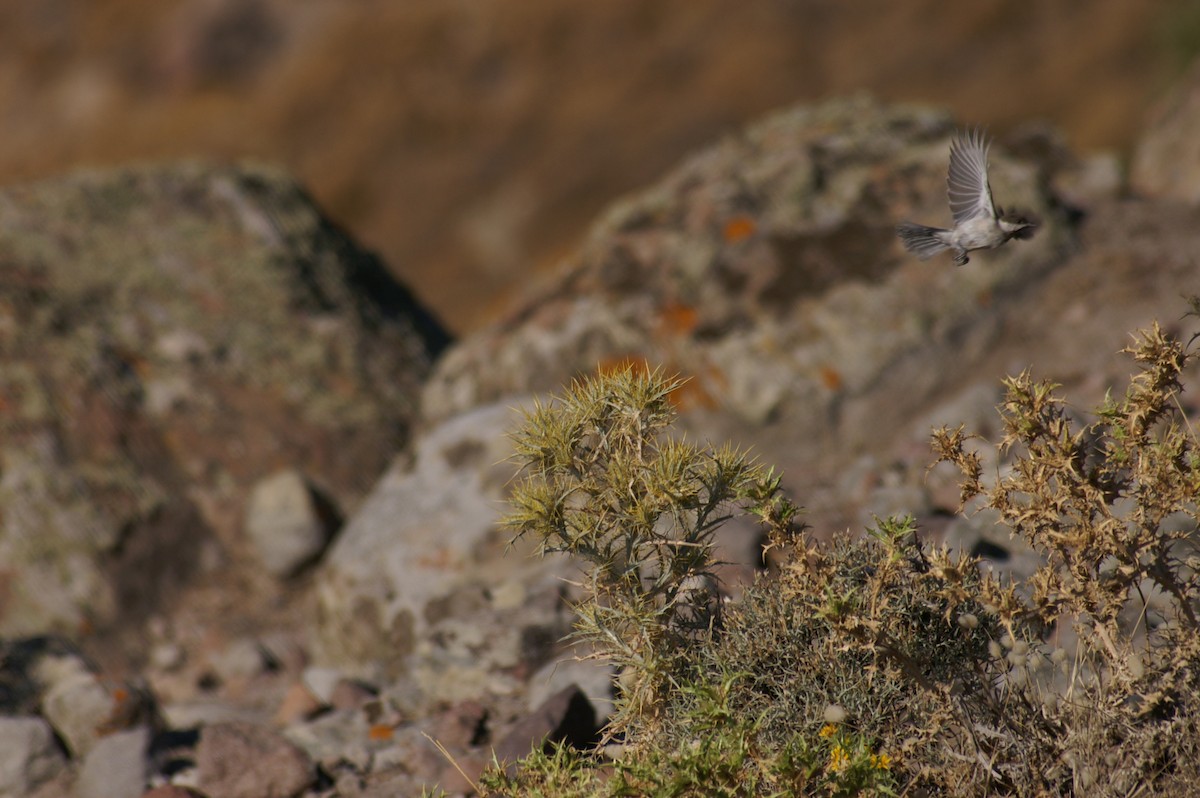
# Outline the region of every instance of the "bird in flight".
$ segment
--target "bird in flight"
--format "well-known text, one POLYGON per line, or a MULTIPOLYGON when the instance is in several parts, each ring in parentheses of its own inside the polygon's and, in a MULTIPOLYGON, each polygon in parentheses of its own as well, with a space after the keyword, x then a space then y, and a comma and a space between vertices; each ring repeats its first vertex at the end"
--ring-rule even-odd
POLYGON ((987 155, 990 143, 981 130, 960 131, 951 145, 949 170, 947 180, 949 204, 954 218, 954 229, 935 228, 910 222, 897 224, 896 231, 906 249, 924 261, 944 250, 953 250, 955 263, 960 266, 968 263, 970 251, 997 248, 1012 238, 1027 239, 1032 237, 1038 225, 1036 219, 1019 213, 1007 212, 994 204, 987 174, 987 155))

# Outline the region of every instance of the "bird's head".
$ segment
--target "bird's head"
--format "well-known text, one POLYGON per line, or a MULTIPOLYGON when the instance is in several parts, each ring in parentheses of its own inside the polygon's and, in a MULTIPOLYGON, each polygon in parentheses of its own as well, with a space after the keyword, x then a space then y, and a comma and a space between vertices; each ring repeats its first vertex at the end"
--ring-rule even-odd
POLYGON ((999 225, 1010 237, 1023 240, 1032 238, 1040 224, 1040 220, 1033 214, 1012 210, 1006 211, 998 207, 997 212, 999 225))

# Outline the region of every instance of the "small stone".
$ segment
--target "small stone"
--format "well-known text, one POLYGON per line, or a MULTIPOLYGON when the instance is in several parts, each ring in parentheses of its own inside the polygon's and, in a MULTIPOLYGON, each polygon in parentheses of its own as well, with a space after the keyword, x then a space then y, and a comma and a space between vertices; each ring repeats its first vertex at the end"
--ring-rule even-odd
POLYGON ((284 578, 293 575, 314 559, 322 550, 331 537, 330 519, 325 518, 319 510, 316 496, 301 473, 289 469, 259 481, 254 487, 249 498, 245 520, 246 531, 265 569, 274 576, 284 578))
POLYGON ((164 705, 161 709, 166 726, 173 729, 191 729, 223 723, 241 722, 255 724, 266 724, 269 720, 269 716, 253 708, 236 706, 223 701, 208 699, 164 705))
POLYGON ((274 716, 275 723, 280 726, 287 726, 293 723, 310 718, 325 705, 301 682, 294 682, 287 690, 274 716))
POLYGON ((528 704, 530 711, 534 711, 556 693, 573 684, 583 691, 596 713, 598 720, 606 720, 614 711, 614 687, 617 669, 611 662, 594 659, 572 657, 547 663, 528 680, 528 704))
POLYGON ((324 704, 331 704, 332 695, 336 687, 343 679, 343 675, 341 671, 335 668, 329 668, 313 666, 305 669, 302 675, 303 682, 316 698, 324 704))
POLYGON ((528 592, 526 586, 519 580, 511 579, 503 582, 490 592, 490 597, 493 607, 498 610, 508 610, 518 608, 524 604, 528 592))
POLYGON ((44 719, 34 716, 0 717, 0 795, 25 795, 60 772, 66 766, 66 759, 55 740, 53 730, 44 719))
POLYGON ((337 683, 330 694, 329 701, 330 706, 336 710, 355 710, 377 697, 377 692, 368 685, 353 679, 341 679, 337 683))
POLYGON ((223 682, 247 680, 263 672, 267 664, 263 650, 257 642, 250 638, 241 638, 233 641, 221 651, 209 655, 209 661, 218 678, 223 682))
POLYGON ((434 718, 428 729, 429 735, 440 743, 450 748, 460 749, 478 745, 481 737, 486 733, 487 710, 479 701, 467 700, 454 705, 434 718))
POLYGON ((538 709, 515 724, 493 748, 498 761, 511 763, 526 756, 536 747, 549 742, 565 742, 580 749, 594 742, 597 729, 594 710, 587 698, 577 685, 570 685, 549 698, 538 709))
POLYGON ((39 676, 47 686, 42 705, 42 714, 51 724, 74 756, 84 756, 102 735, 111 731, 129 728, 151 713, 151 700, 148 694, 124 683, 109 683, 90 671, 82 660, 73 657, 66 659, 52 658, 38 665, 39 676))
POLYGON ((162 642, 152 648, 150 654, 150 663, 156 669, 162 671, 174 671, 183 665, 186 659, 186 652, 182 646, 174 642, 162 642))
POLYGON ((454 762, 442 765, 440 774, 437 778, 437 787, 452 795, 470 795, 476 793, 476 782, 480 774, 491 764, 490 760, 478 754, 468 753, 460 757, 456 757, 454 762))
POLYGON ((98 740, 88 753, 79 772, 75 789, 77 798, 137 798, 142 795, 146 787, 148 767, 147 757, 151 736, 149 727, 144 726, 127 731, 113 733, 98 740))
POLYGON ((286 739, 304 751, 309 758, 327 770, 339 763, 344 763, 361 772, 365 772, 371 767, 374 747, 366 721, 358 713, 351 711, 326 713, 308 721, 294 724, 286 728, 283 733, 286 739))
POLYGON ((203 728, 196 750, 198 785, 202 792, 224 798, 292 798, 314 781, 314 766, 302 750, 268 728, 234 721, 203 728))

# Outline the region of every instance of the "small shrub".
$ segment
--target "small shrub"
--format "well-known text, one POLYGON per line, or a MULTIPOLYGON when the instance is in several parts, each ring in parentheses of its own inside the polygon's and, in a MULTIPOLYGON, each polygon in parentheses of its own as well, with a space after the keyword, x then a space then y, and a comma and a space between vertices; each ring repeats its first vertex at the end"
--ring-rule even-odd
POLYGON ((1006 683, 1011 702, 1042 721, 1028 731, 1040 744, 1017 786, 1058 794, 1123 795, 1137 788, 1144 794, 1174 795, 1182 783, 1194 791, 1200 772, 1200 692, 1200 638, 1197 627, 1200 568, 1195 542, 1200 519, 1200 443, 1179 402, 1181 372, 1194 355, 1154 324, 1126 350, 1140 366, 1122 400, 1107 399, 1090 425, 1073 424, 1052 383, 1033 380, 1027 372, 1006 381, 1001 449, 1009 455, 1010 467, 985 487, 979 457, 965 450, 963 429, 935 431, 934 446, 941 457, 962 469, 964 502, 977 498, 1045 559, 1024 585, 1004 585, 988 578, 981 585, 980 598, 1004 627, 1078 637, 1075 650, 1034 645, 1006 683), (1047 647, 1050 661, 1061 664, 1061 679, 1030 667, 1044 661, 1047 647))
POLYGON ((535 407, 514 439, 523 475, 514 492, 509 523, 517 535, 535 535, 544 551, 568 551, 588 564, 577 634, 622 668, 622 690, 609 734, 624 750, 614 759, 562 749, 533 753, 511 777, 494 768, 480 782, 485 795, 639 796, 1062 795, 1192 795, 1200 781, 1200 558, 1194 545, 1200 520, 1200 442, 1180 403, 1181 375, 1194 354, 1154 326, 1128 350, 1141 368, 1121 400, 1108 399, 1088 424, 1074 423, 1054 385, 1023 374, 1005 381, 1003 471, 988 480, 963 428, 935 431, 936 454, 961 468, 963 506, 990 513, 1043 557, 1030 579, 1016 584, 981 570, 977 560, 925 545, 912 518, 879 519, 869 534, 818 544, 804 538, 776 477, 735 450, 699 447, 668 437, 676 379, 629 370, 577 383, 558 402, 535 407), (712 541, 716 528, 736 512, 755 513, 765 522, 771 544, 788 551, 776 573, 759 579, 736 604, 722 604, 714 591, 712 541))

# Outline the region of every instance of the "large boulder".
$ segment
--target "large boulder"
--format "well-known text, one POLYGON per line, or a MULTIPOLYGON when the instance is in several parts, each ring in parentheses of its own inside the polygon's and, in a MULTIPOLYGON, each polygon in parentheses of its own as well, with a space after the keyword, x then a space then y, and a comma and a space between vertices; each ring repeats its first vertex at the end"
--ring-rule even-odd
POLYGON ((1044 219, 1037 237, 991 252, 973 254, 967 267, 955 268, 947 255, 924 264, 902 250, 893 228, 902 219, 947 225, 946 174, 954 120, 942 111, 857 98, 781 111, 689 159, 658 184, 617 204, 597 222, 581 248, 539 294, 530 297, 508 320, 463 341, 440 362, 424 391, 425 416, 438 418, 511 395, 556 390, 576 376, 624 362, 647 362, 691 377, 682 399, 702 428, 749 442, 766 441, 793 466, 802 448, 810 463, 831 453, 860 452, 957 380, 949 362, 974 363, 1002 332, 997 310, 1062 263, 1074 234, 1047 185, 1049 162, 1027 141, 1021 155, 998 142, 991 150, 991 183, 998 203, 1030 209, 1044 219))
MULTIPOLYGON (((893 234, 895 223, 907 217, 938 225, 949 221, 944 185, 953 120, 943 112, 855 99, 782 112, 693 157, 657 185, 612 207, 545 291, 531 299, 507 321, 462 343, 441 362, 425 391, 425 414, 439 417, 519 392, 551 390, 599 366, 632 359, 664 364, 694 377, 690 391, 701 402, 753 425, 775 424, 794 437, 862 438, 861 415, 887 421, 860 401, 900 361, 922 361, 936 373, 938 355, 993 334, 979 319, 995 295, 1010 292, 1058 263, 1069 233, 1042 185, 1039 162, 993 147, 991 179, 998 201, 1041 212, 1046 222, 1036 239, 974 257, 967 268, 953 269, 947 259, 921 264, 902 250, 893 234)), ((922 403, 927 390, 897 397, 892 417, 922 403)))
POLYGON ((1196 279, 1184 253, 1197 251, 1187 208, 1119 201, 1116 181, 1092 179, 1096 159, 1077 159, 1055 132, 1034 125, 996 139, 990 153, 990 181, 997 204, 1032 210, 1043 218, 1036 237, 977 254, 961 269, 946 254, 922 263, 901 249, 893 228, 902 219, 947 226, 946 174, 955 121, 945 112, 922 107, 884 104, 860 96, 782 111, 690 158, 657 184, 614 205, 595 225, 580 249, 505 320, 460 342, 440 361, 424 390, 424 415, 438 420, 478 405, 532 392, 556 391, 577 376, 631 362, 663 367, 691 378, 679 397, 686 425, 701 439, 753 445, 764 461, 780 466, 815 522, 858 525, 865 508, 927 510, 923 472, 929 461, 929 424, 963 421, 933 412, 1027 367, 1088 384, 1090 400, 1126 377, 1117 353, 1130 331, 1157 318, 1177 318, 1187 307, 1178 296, 1196 279), (898 458, 905 461, 903 475, 882 474, 898 458))
POLYGON ((80 174, 0 191, 0 634, 84 630, 164 608, 164 602, 200 568, 222 564, 219 551, 240 545, 236 521, 247 485, 285 465, 300 469, 337 504, 352 509, 407 439, 418 389, 445 337, 434 321, 376 259, 335 230, 288 175, 263 167, 169 165, 80 174))

